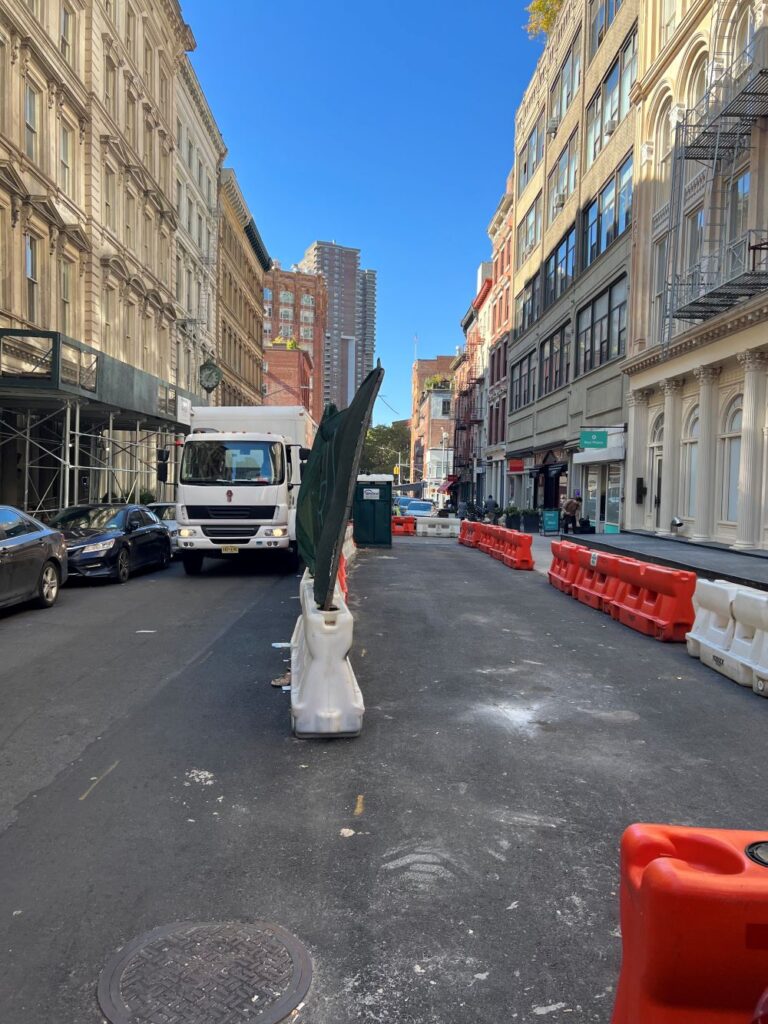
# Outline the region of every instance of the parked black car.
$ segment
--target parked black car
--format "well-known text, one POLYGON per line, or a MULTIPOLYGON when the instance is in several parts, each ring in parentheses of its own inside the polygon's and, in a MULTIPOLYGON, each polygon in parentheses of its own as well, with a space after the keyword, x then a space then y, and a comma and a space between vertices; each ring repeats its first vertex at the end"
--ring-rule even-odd
POLYGON ((119 583, 125 583, 133 570, 154 565, 164 568, 169 565, 171 558, 171 543, 168 531, 150 510, 140 505, 102 504, 72 507, 61 511, 51 520, 50 526, 63 532, 68 552, 69 574, 92 578, 110 578, 119 583))
POLYGON ((61 584, 66 581, 68 568, 67 551, 62 533, 9 506, 0 506, 0 608, 34 599, 40 607, 51 607, 56 600, 61 584))

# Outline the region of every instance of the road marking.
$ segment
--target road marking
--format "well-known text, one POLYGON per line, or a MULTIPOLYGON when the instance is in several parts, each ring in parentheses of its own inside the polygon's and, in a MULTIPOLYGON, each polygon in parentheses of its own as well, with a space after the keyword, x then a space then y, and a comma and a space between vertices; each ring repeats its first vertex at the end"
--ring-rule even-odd
POLYGON ((98 784, 115 769, 120 762, 118 760, 113 763, 102 775, 95 780, 83 794, 79 797, 79 801, 84 801, 98 784))
POLYGON ((152 630, 146 629, 144 630, 136 630, 136 634, 153 634, 157 633, 157 630, 152 630))
POLYGON ((354 817, 360 817, 364 812, 364 794, 359 794, 356 799, 356 802, 354 812, 354 817))
POLYGON ((290 648, 291 645, 290 642, 272 642, 271 647, 277 649, 286 648, 290 648))

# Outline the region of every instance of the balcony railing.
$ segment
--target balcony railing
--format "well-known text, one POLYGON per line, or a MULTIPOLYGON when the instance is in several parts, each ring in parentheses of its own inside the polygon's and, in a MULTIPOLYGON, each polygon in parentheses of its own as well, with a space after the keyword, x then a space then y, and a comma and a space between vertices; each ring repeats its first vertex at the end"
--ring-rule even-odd
POLYGON ((732 307, 742 300, 752 297, 768 289, 768 229, 751 230, 728 242, 719 253, 702 257, 698 262, 676 277, 674 289, 673 315, 678 319, 691 320, 704 320, 732 307))

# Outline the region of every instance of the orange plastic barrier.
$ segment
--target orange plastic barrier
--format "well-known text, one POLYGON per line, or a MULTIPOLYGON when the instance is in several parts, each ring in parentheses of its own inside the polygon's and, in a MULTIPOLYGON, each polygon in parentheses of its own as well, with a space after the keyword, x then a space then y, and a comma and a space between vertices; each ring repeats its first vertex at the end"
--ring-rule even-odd
POLYGON ((492 550, 492 540, 491 527, 487 524, 477 524, 479 537, 477 547, 486 554, 490 554, 492 550))
POLYGON ((576 559, 576 552, 586 549, 571 542, 565 541, 552 541, 551 546, 553 557, 548 576, 550 584, 559 590, 567 594, 571 594, 573 584, 577 576, 578 566, 576 559))
POLYGON ((507 532, 504 527, 495 526, 491 526, 491 552, 492 557, 503 562, 507 552, 508 540, 506 536, 507 532))
POLYGON ((392 536, 415 535, 416 531, 416 526, 415 517, 401 516, 392 516, 392 536))
POLYGON ((475 547, 474 539, 475 527, 477 524, 466 519, 461 522, 458 540, 460 544, 471 547, 475 547))
POLYGON ((619 557, 616 561, 616 571, 619 579, 625 586, 619 587, 609 606, 612 617, 638 631, 662 641, 682 642, 694 623, 694 613, 692 601, 696 583, 696 573, 677 570, 619 557))
POLYGON ((659 825, 636 824, 625 831, 621 848, 621 923, 623 955, 612 1024, 745 1024, 762 1022, 766 1015, 754 1017, 755 1007, 765 989, 768 970, 768 833, 688 828, 659 825))
POLYGON ((618 556, 592 550, 579 546, 574 554, 578 573, 572 583, 571 596, 580 602, 598 610, 607 611, 616 596, 621 584, 618 574, 618 556))
POLYGON ((532 553, 532 536, 518 531, 504 530, 506 537, 505 553, 502 560, 506 566, 517 570, 531 570, 535 567, 532 553))

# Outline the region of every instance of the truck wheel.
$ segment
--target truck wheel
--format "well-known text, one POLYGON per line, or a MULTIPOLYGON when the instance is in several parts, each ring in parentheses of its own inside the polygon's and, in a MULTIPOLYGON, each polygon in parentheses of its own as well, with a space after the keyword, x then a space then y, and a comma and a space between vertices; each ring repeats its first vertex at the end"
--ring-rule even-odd
POLYGON ((193 553, 189 554, 185 553, 182 556, 184 570, 187 575, 194 576, 201 574, 203 563, 203 555, 198 553, 193 553))

